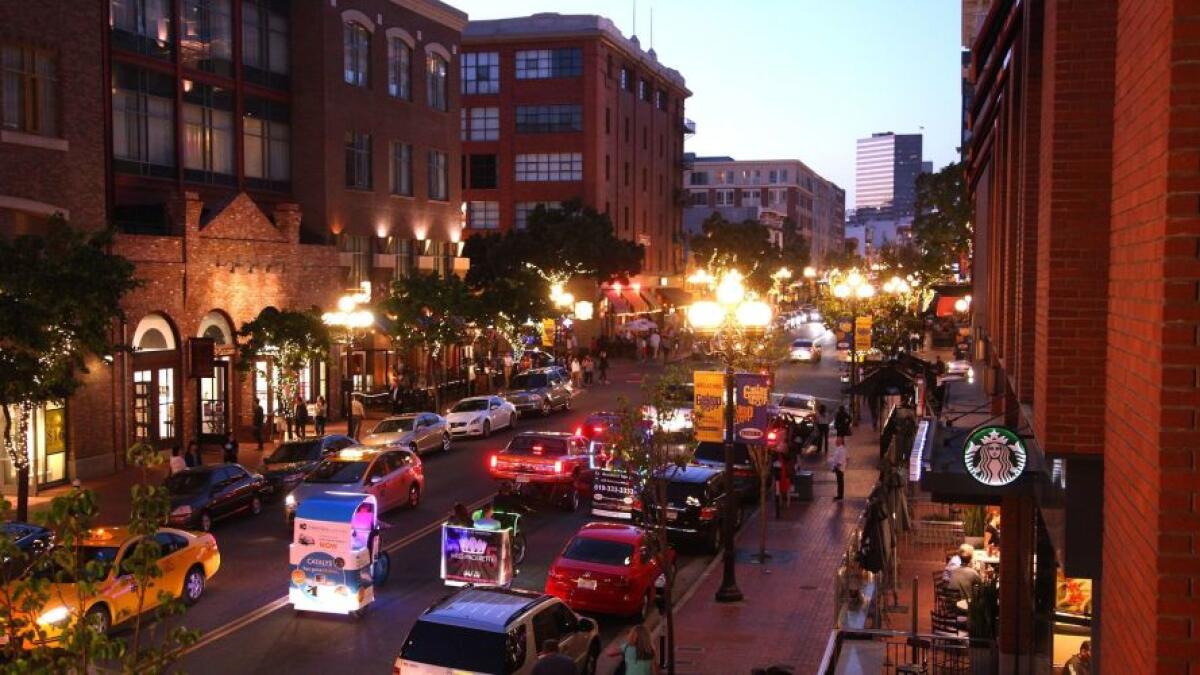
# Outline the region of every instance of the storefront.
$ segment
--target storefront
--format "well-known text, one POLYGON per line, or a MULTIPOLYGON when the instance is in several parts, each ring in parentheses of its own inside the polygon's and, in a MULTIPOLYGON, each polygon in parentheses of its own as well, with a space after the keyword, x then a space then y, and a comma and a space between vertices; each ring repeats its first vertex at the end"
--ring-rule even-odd
POLYGON ((197 418, 199 426, 198 438, 201 443, 220 443, 235 425, 234 401, 230 391, 237 378, 232 371, 233 361, 236 356, 236 346, 231 325, 222 313, 214 311, 203 317, 197 332, 198 337, 213 341, 212 377, 196 377, 197 395, 197 418))
MULTIPOLYGON (((66 471, 67 457, 65 426, 65 408, 58 404, 48 404, 43 406, 28 406, 26 418, 22 422, 20 405, 10 406, 8 411, 13 427, 11 432, 14 439, 20 439, 29 456, 31 484, 35 490, 65 483, 68 478, 66 471)), ((17 491, 16 469, 8 453, 4 452, 0 458, 4 468, 0 473, 0 491, 7 493, 17 491)))
POLYGON ((178 341, 173 326, 160 314, 149 314, 139 322, 132 341, 133 348, 131 377, 132 393, 132 428, 134 440, 146 442, 160 448, 168 448, 178 444, 181 433, 179 426, 181 402, 178 341))

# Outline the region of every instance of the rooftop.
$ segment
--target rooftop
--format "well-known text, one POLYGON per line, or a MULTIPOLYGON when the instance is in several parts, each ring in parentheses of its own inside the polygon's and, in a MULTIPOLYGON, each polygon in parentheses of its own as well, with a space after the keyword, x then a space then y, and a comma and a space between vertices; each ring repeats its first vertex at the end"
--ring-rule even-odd
POLYGON ((511 620, 529 607, 549 597, 542 594, 511 589, 489 588, 464 588, 428 609, 421 619, 444 624, 487 631, 503 631, 511 620))

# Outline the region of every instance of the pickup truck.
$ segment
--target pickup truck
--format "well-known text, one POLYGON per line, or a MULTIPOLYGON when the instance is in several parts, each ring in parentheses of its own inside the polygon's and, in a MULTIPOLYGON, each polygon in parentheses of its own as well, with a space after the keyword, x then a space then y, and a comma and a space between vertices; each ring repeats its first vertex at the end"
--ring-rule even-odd
POLYGON ((581 501, 581 476, 589 468, 591 461, 588 439, 580 435, 563 432, 531 431, 516 434, 505 449, 489 456, 488 471, 495 480, 511 483, 516 493, 537 497, 558 503, 568 511, 577 511, 581 501))

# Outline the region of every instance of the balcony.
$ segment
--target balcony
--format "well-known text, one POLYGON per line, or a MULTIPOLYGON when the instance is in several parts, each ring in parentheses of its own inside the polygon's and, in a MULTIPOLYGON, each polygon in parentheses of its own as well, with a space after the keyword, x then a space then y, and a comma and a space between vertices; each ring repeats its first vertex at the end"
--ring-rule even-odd
POLYGON ((394 254, 377 254, 374 255, 373 264, 373 269, 395 269, 397 266, 397 256, 394 254))

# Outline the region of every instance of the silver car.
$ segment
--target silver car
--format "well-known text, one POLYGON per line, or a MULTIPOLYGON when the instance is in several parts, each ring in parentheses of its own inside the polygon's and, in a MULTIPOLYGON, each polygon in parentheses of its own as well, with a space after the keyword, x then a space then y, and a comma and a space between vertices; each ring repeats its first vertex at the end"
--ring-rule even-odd
POLYGON ((569 378, 558 369, 552 368, 526 370, 512 378, 509 391, 505 398, 521 413, 534 412, 547 416, 553 409, 569 410, 571 405, 571 391, 569 385, 569 378))
POLYGON ((451 443, 451 436, 449 424, 444 418, 434 413, 424 412, 392 416, 380 421, 361 441, 362 445, 374 447, 403 448, 417 453, 436 450, 448 451, 451 443))

